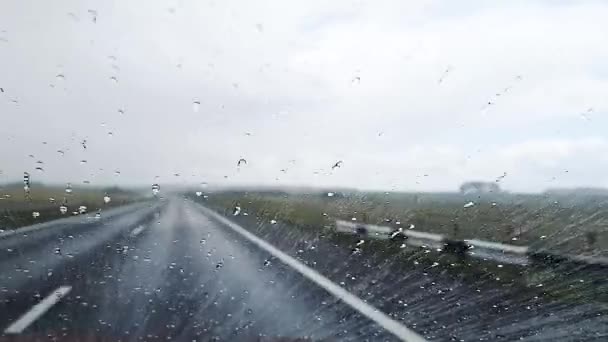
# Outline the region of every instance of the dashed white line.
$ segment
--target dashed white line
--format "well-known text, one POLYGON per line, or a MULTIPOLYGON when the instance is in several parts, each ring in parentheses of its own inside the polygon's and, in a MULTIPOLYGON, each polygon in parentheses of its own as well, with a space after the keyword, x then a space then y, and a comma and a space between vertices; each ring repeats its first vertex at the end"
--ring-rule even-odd
POLYGON ((337 298, 341 300, 360 313, 373 321, 403 341, 422 342, 426 341, 422 336, 393 319, 376 308, 350 293, 316 271, 303 264, 240 226, 221 215, 205 207, 201 207, 207 214, 215 218, 259 247, 263 249, 295 270, 308 279, 324 289, 337 298))
POLYGON ((60 301, 65 295, 71 291, 72 286, 61 286, 55 290, 40 302, 34 306, 16 321, 4 330, 4 334, 18 334, 22 332, 37 319, 50 309, 54 305, 60 301))
POLYGON ((131 236, 134 237, 138 235, 144 230, 145 230, 145 226, 141 225, 137 227, 131 232, 131 236))

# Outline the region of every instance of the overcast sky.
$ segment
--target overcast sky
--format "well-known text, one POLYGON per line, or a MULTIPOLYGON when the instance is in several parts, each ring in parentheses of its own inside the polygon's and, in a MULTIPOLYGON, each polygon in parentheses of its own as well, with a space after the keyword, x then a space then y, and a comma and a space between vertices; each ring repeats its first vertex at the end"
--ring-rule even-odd
POLYGON ((532 192, 552 187, 608 186, 608 2, 604 1, 203 1, 6 1, 0 4, 0 182, 20 179, 26 170, 37 181, 106 184, 186 183, 336 186, 393 190, 454 190, 466 180, 498 180, 506 190, 532 192), (339 168, 331 169, 338 160, 344 161, 339 168), (240 157, 248 162, 236 168, 240 157))

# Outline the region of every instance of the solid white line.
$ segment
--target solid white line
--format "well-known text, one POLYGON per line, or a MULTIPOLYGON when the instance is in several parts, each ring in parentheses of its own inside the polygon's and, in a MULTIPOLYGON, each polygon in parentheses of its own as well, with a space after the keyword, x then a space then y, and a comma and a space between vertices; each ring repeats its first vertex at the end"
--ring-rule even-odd
POLYGON ((69 293, 72 287, 70 286, 61 286, 50 294, 40 302, 34 306, 27 312, 16 321, 9 326, 5 329, 4 333, 9 334, 19 334, 54 305, 60 301, 67 293, 69 293))
POLYGON ((420 335, 396 321, 374 307, 366 303, 359 298, 347 291, 319 273, 303 264, 240 226, 221 215, 205 207, 201 207, 207 214, 213 217, 244 237, 297 271, 305 277, 324 289, 337 298, 341 300, 360 313, 373 321, 397 337, 404 341, 422 342, 426 340, 420 335))

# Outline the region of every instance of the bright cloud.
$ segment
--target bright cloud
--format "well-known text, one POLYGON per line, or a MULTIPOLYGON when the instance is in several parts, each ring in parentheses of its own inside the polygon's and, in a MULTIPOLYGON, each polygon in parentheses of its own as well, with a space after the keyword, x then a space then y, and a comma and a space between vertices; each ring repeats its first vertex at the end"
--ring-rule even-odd
POLYGON ((206 2, 190 1, 99 4, 97 22, 93 23, 87 11, 91 7, 78 2, 43 4, 26 1, 0 5, 0 69, 4 93, 0 93, 3 145, 0 181, 15 179, 35 166, 30 154, 45 162, 45 173, 36 176, 47 182, 91 180, 101 183, 146 183, 160 175, 162 181, 175 182, 174 173, 182 174, 181 182, 207 181, 220 184, 311 185, 406 190, 452 190, 470 179, 493 180, 507 171, 502 186, 513 191, 536 191, 555 186, 608 186, 605 174, 608 133, 608 47, 606 43, 608 4, 601 1, 568 2, 392 1, 313 1, 297 3, 266 1, 206 2), (240 157, 248 160, 247 168, 235 168, 240 157), (78 143, 87 138, 90 148, 85 152, 78 143), (330 170, 337 160, 344 160, 343 168, 330 170), (194 101, 201 102, 198 111, 192 110, 194 101), (61 158, 56 152, 59 148, 68 152, 61 158), (84 167, 77 162, 85 157, 89 161, 84 167))

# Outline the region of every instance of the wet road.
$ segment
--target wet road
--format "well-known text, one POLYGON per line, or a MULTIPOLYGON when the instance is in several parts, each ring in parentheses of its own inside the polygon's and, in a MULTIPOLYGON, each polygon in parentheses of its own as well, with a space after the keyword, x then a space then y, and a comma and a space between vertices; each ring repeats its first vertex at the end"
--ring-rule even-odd
POLYGON ((600 341, 608 338, 608 311, 606 303, 605 277, 583 278, 570 277, 573 285, 585 282, 586 287, 568 292, 561 289, 575 289, 568 283, 553 281, 541 270, 515 274, 534 285, 522 288, 517 282, 499 280, 497 273, 488 271, 489 266, 499 271, 496 264, 471 265, 466 261, 434 256, 424 249, 413 251, 373 241, 360 241, 352 237, 336 238, 316 231, 263 222, 251 215, 225 218, 190 200, 175 198, 164 201, 137 204, 105 211, 99 220, 92 217, 73 217, 26 228, 0 238, 0 341, 51 335, 59 340, 176 340, 180 341, 207 340, 272 341, 280 338, 310 338, 314 340, 392 341, 417 332, 429 340, 459 340, 600 341))
POLYGON ((104 212, 101 219, 76 217, 48 223, 0 238, 0 326, 4 338, 21 338, 45 336, 74 340, 89 338, 112 340, 273 340, 278 337, 298 338, 307 337, 319 340, 396 340, 395 335, 361 313, 265 250, 220 222, 197 204, 179 198, 159 203, 143 203, 104 212))

